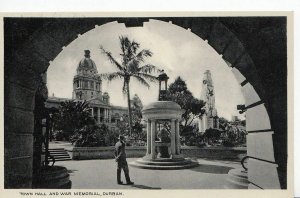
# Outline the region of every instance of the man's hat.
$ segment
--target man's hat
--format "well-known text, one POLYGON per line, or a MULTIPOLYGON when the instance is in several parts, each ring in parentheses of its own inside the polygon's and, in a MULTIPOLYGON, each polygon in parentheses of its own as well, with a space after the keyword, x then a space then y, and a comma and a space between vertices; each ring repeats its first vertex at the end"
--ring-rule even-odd
POLYGON ((120 140, 124 140, 126 138, 122 135, 119 135, 118 139, 120 140))

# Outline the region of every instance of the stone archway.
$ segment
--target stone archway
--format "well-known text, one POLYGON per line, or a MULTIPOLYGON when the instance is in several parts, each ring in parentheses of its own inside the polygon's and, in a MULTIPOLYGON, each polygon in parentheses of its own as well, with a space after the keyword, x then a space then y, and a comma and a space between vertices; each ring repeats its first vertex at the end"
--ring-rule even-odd
MULTIPOLYGON (((286 75, 287 71, 286 28, 286 17, 245 17, 241 18, 229 17, 184 17, 180 18, 150 17, 154 19, 167 22, 171 21, 173 24, 189 30, 208 42, 223 58, 228 63, 241 86, 246 102, 247 130, 249 134, 247 138, 248 147, 247 152, 250 157, 248 174, 250 183, 249 188, 286 188, 287 144, 287 82, 286 75)), ((127 26, 141 26, 150 18, 134 18, 4 18, 5 54, 5 88, 4 92, 5 116, 5 188, 30 188, 32 176, 33 130, 34 121, 33 117, 35 91, 37 87, 40 74, 45 73, 51 61, 60 53, 63 48, 80 35, 92 29, 97 25, 102 25, 109 22, 116 21, 123 23, 127 26)))

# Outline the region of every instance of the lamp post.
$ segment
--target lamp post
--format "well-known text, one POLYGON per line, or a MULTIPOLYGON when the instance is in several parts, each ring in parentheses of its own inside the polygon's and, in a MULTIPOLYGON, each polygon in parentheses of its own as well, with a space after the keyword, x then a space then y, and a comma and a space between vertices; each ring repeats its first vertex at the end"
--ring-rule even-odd
POLYGON ((169 77, 167 75, 164 71, 163 69, 162 72, 157 78, 159 81, 159 93, 158 100, 161 101, 166 101, 167 89, 167 84, 169 77))

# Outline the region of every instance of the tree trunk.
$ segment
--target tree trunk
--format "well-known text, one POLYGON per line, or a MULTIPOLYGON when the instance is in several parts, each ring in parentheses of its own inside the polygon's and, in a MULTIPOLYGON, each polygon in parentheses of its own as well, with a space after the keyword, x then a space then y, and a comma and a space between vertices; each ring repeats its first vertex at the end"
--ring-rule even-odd
POLYGON ((126 82, 127 86, 127 96, 128 108, 129 124, 129 136, 133 135, 132 134, 132 112, 131 108, 130 95, 129 84, 129 80, 126 82))

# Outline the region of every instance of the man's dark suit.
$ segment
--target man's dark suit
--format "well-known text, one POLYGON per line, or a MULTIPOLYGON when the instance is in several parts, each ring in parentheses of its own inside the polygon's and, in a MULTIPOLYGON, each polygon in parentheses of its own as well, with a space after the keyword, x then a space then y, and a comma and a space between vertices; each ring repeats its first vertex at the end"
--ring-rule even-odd
POLYGON ((129 172, 129 170, 126 158, 125 148, 125 144, 124 142, 120 140, 115 145, 115 159, 117 163, 117 180, 118 184, 122 184, 121 177, 121 170, 123 169, 125 176, 127 184, 131 184, 132 183, 130 179, 129 172))

